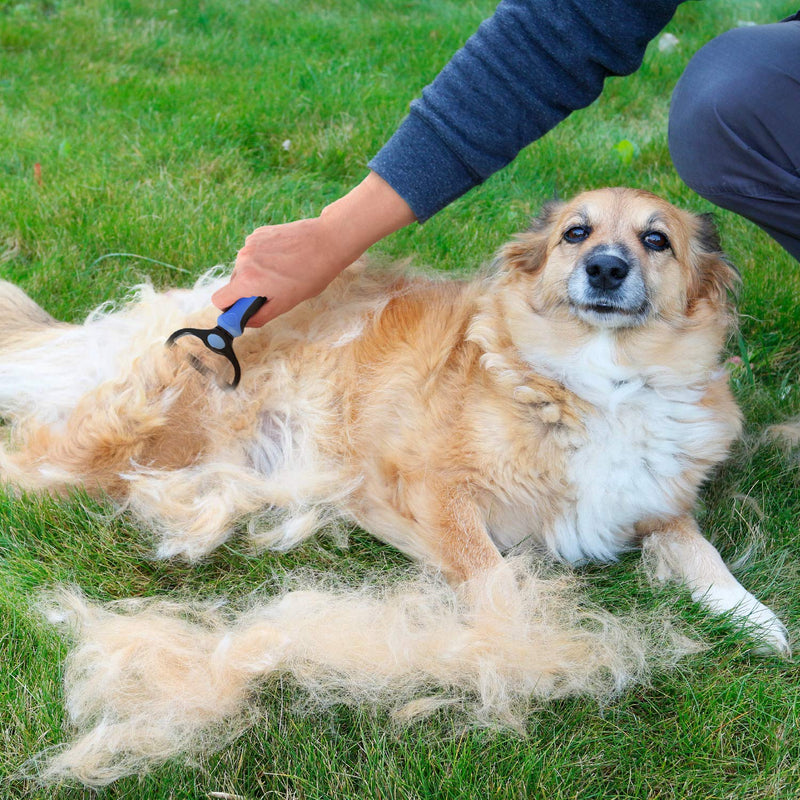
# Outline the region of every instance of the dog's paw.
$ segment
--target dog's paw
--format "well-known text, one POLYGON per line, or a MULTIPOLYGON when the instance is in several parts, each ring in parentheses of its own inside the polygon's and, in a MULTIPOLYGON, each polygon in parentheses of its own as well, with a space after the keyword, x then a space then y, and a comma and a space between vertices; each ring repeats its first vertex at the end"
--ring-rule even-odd
POLYGON ((757 642, 755 650, 764 655, 777 654, 786 658, 791 657, 792 653, 787 629, 777 616, 767 607, 752 597, 754 605, 747 615, 741 615, 736 608, 733 613, 738 620, 741 616, 741 621, 747 631, 757 642))
POLYGON ((765 654, 776 654, 788 658, 792 653, 787 630, 775 613, 742 587, 738 586, 726 588, 711 586, 702 593, 693 593, 693 598, 715 614, 727 614, 757 641, 756 651, 765 654))

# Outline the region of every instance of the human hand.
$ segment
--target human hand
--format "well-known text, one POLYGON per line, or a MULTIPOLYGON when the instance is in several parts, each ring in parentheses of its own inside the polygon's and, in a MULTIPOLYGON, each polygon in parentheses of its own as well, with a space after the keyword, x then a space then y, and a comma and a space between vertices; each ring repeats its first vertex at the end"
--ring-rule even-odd
POLYGON ((364 181, 343 197, 326 207, 319 217, 257 228, 246 240, 243 248, 239 251, 230 282, 212 295, 212 302, 221 309, 227 308, 240 298, 248 296, 265 296, 269 301, 248 321, 247 326, 259 327, 303 301, 320 293, 338 274, 359 257, 373 244, 390 233, 414 221, 414 214, 403 199, 376 173, 371 172, 364 181))
POLYGON ((212 302, 221 309, 227 308, 242 296, 265 296, 269 301, 248 322, 248 326, 260 326, 292 308, 299 303, 320 293, 338 274, 362 253, 349 251, 336 241, 335 235, 321 216, 277 225, 259 227, 246 238, 244 245, 238 254, 230 282, 212 296, 212 302))

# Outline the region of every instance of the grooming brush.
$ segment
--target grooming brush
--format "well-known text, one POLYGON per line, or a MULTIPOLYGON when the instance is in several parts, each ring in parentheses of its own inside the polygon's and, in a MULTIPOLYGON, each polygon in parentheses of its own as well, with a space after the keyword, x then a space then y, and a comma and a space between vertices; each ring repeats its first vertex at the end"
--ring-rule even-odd
POLYGON ((185 328, 173 332, 165 343, 171 348, 179 338, 189 335, 199 339, 213 353, 222 356, 233 369, 233 379, 228 383, 220 372, 216 372, 205 364, 194 354, 189 355, 190 363, 200 372, 205 375, 214 375, 218 384, 225 389, 235 389, 241 378, 241 368, 233 348, 234 339, 242 334, 248 320, 267 302, 267 298, 261 296, 240 298, 218 317, 216 327, 209 329, 185 328))

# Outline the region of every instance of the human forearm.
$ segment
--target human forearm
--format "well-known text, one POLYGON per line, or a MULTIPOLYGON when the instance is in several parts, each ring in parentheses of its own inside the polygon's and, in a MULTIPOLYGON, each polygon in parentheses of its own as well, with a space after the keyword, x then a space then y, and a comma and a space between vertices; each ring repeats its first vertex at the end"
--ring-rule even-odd
POLYGON ((372 245, 394 232, 415 221, 415 216, 405 200, 380 176, 371 171, 364 180, 348 193, 324 208, 319 216, 332 239, 338 238, 342 244, 341 259, 346 261, 342 269, 361 255, 372 245))

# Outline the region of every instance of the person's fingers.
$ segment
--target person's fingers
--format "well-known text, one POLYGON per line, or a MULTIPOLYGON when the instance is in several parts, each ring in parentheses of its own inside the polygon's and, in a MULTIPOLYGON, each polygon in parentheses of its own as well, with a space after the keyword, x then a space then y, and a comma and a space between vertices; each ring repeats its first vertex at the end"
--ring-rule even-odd
POLYGON ((242 287, 238 281, 232 281, 215 292, 212 296, 212 303, 222 310, 227 309, 242 297, 249 296, 246 291, 242 291, 242 287))
MULTIPOLYGON (((243 293, 232 288, 229 285, 219 290, 212 295, 212 303, 221 311, 227 309, 242 297, 257 296, 266 296, 264 295, 255 295, 247 293, 243 293)), ((247 321, 246 327, 260 327, 280 314, 279 305, 271 301, 268 296, 267 302, 262 308, 247 321)))

